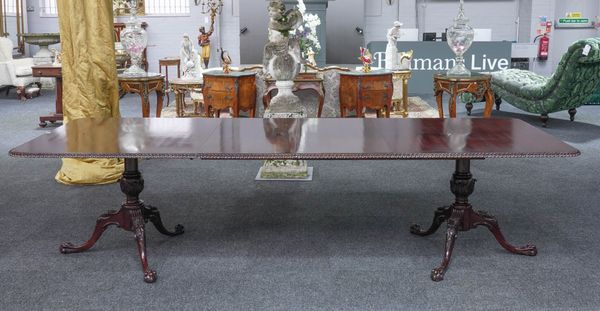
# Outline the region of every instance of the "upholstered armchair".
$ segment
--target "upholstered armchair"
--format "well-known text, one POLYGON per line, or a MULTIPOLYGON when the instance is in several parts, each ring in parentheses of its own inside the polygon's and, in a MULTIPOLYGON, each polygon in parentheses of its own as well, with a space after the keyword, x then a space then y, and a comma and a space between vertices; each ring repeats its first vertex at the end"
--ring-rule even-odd
POLYGON ((34 67, 33 58, 13 59, 12 55, 13 51, 13 41, 4 37, 0 37, 0 85, 16 87, 18 96, 22 101, 28 98, 30 94, 27 94, 26 87, 33 84, 37 84, 37 88, 38 96, 41 89, 40 79, 32 76, 32 65, 34 67))
POLYGON ((575 42, 563 56, 554 74, 550 77, 541 76, 529 71, 514 69, 510 69, 492 73, 492 89, 497 94, 496 102, 498 110, 502 99, 518 108, 531 113, 540 114, 544 127, 549 119, 548 114, 560 111, 568 110, 572 122, 575 118, 576 108, 591 101, 594 93, 600 88, 600 38, 590 38, 575 42))

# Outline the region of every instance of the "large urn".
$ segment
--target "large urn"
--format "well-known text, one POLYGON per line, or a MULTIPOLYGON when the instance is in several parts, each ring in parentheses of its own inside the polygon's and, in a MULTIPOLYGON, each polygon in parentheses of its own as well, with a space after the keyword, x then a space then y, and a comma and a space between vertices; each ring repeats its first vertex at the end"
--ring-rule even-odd
POLYGON ((121 41, 125 50, 130 57, 131 61, 131 66, 125 70, 124 75, 133 76, 141 75, 146 73, 144 69, 141 67, 144 49, 146 49, 148 42, 148 36, 145 30, 141 26, 141 21, 139 21, 135 12, 137 10, 131 10, 131 16, 126 23, 126 27, 121 33, 121 41))
POLYGON ((54 54, 49 50, 49 46, 51 45, 60 43, 60 33, 25 33, 21 35, 26 43, 39 46, 39 51, 33 55, 35 65, 53 63, 54 59, 53 60, 54 54))
POLYGON ((461 0, 460 3, 459 12, 457 16, 454 20, 454 24, 448 29, 447 33, 448 43, 451 49, 456 54, 456 63, 454 67, 450 69, 447 73, 450 76, 470 76, 471 72, 466 67, 464 61, 464 54, 470 47, 474 38, 474 30, 468 23, 469 19, 465 17, 463 8, 464 2, 461 0))

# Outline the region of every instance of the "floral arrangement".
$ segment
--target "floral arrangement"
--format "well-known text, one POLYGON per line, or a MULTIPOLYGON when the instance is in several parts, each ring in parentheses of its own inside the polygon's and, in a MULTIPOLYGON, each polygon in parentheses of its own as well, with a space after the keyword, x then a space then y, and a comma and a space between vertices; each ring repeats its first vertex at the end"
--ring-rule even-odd
POLYGON ((318 15, 310 13, 306 13, 306 8, 304 0, 298 0, 298 4, 297 7, 302 15, 303 19, 303 24, 296 30, 296 35, 299 40, 301 51, 304 59, 308 59, 310 54, 314 55, 320 53, 321 47, 317 34, 317 27, 321 25, 321 21, 318 15))

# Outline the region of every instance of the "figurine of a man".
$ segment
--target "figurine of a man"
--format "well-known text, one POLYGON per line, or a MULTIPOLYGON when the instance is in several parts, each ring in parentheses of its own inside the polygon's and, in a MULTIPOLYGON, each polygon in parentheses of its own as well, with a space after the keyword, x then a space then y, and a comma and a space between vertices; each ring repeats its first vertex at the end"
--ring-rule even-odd
POLYGON ((393 27, 388 30, 387 35, 388 45, 387 43, 385 58, 386 62, 385 67, 386 70, 394 70, 400 68, 400 63, 397 46, 397 41, 401 34, 401 28, 403 24, 399 21, 395 21, 393 27))
POLYGON ((211 50, 210 41, 210 37, 214 31, 214 24, 211 24, 210 30, 207 32, 204 26, 200 27, 199 30, 200 34, 198 37, 198 44, 200 45, 201 51, 200 56, 204 64, 205 68, 208 68, 210 59, 211 50))

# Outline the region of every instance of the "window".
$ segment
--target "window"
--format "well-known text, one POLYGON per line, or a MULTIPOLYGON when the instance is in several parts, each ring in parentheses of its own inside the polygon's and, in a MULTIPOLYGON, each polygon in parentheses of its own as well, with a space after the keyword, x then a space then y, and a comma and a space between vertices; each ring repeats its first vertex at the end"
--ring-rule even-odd
POLYGON ((157 15, 161 16, 178 15, 190 15, 190 0, 145 0, 145 14, 150 16, 157 15))
MULTIPOLYGON (((173 16, 190 15, 190 0, 137 0, 140 2, 144 1, 145 15, 152 16, 173 16)), ((40 15, 43 17, 57 17, 57 7, 56 0, 40 0, 40 15)), ((14 10, 14 3, 13 6, 13 11, 14 10)))
POLYGON ((16 16, 16 1, 7 1, 9 2, 4 2, 4 6, 3 10, 4 10, 6 16, 16 16))
POLYGON ((55 17, 58 15, 57 6, 56 0, 40 0, 40 16, 45 17, 55 17))

